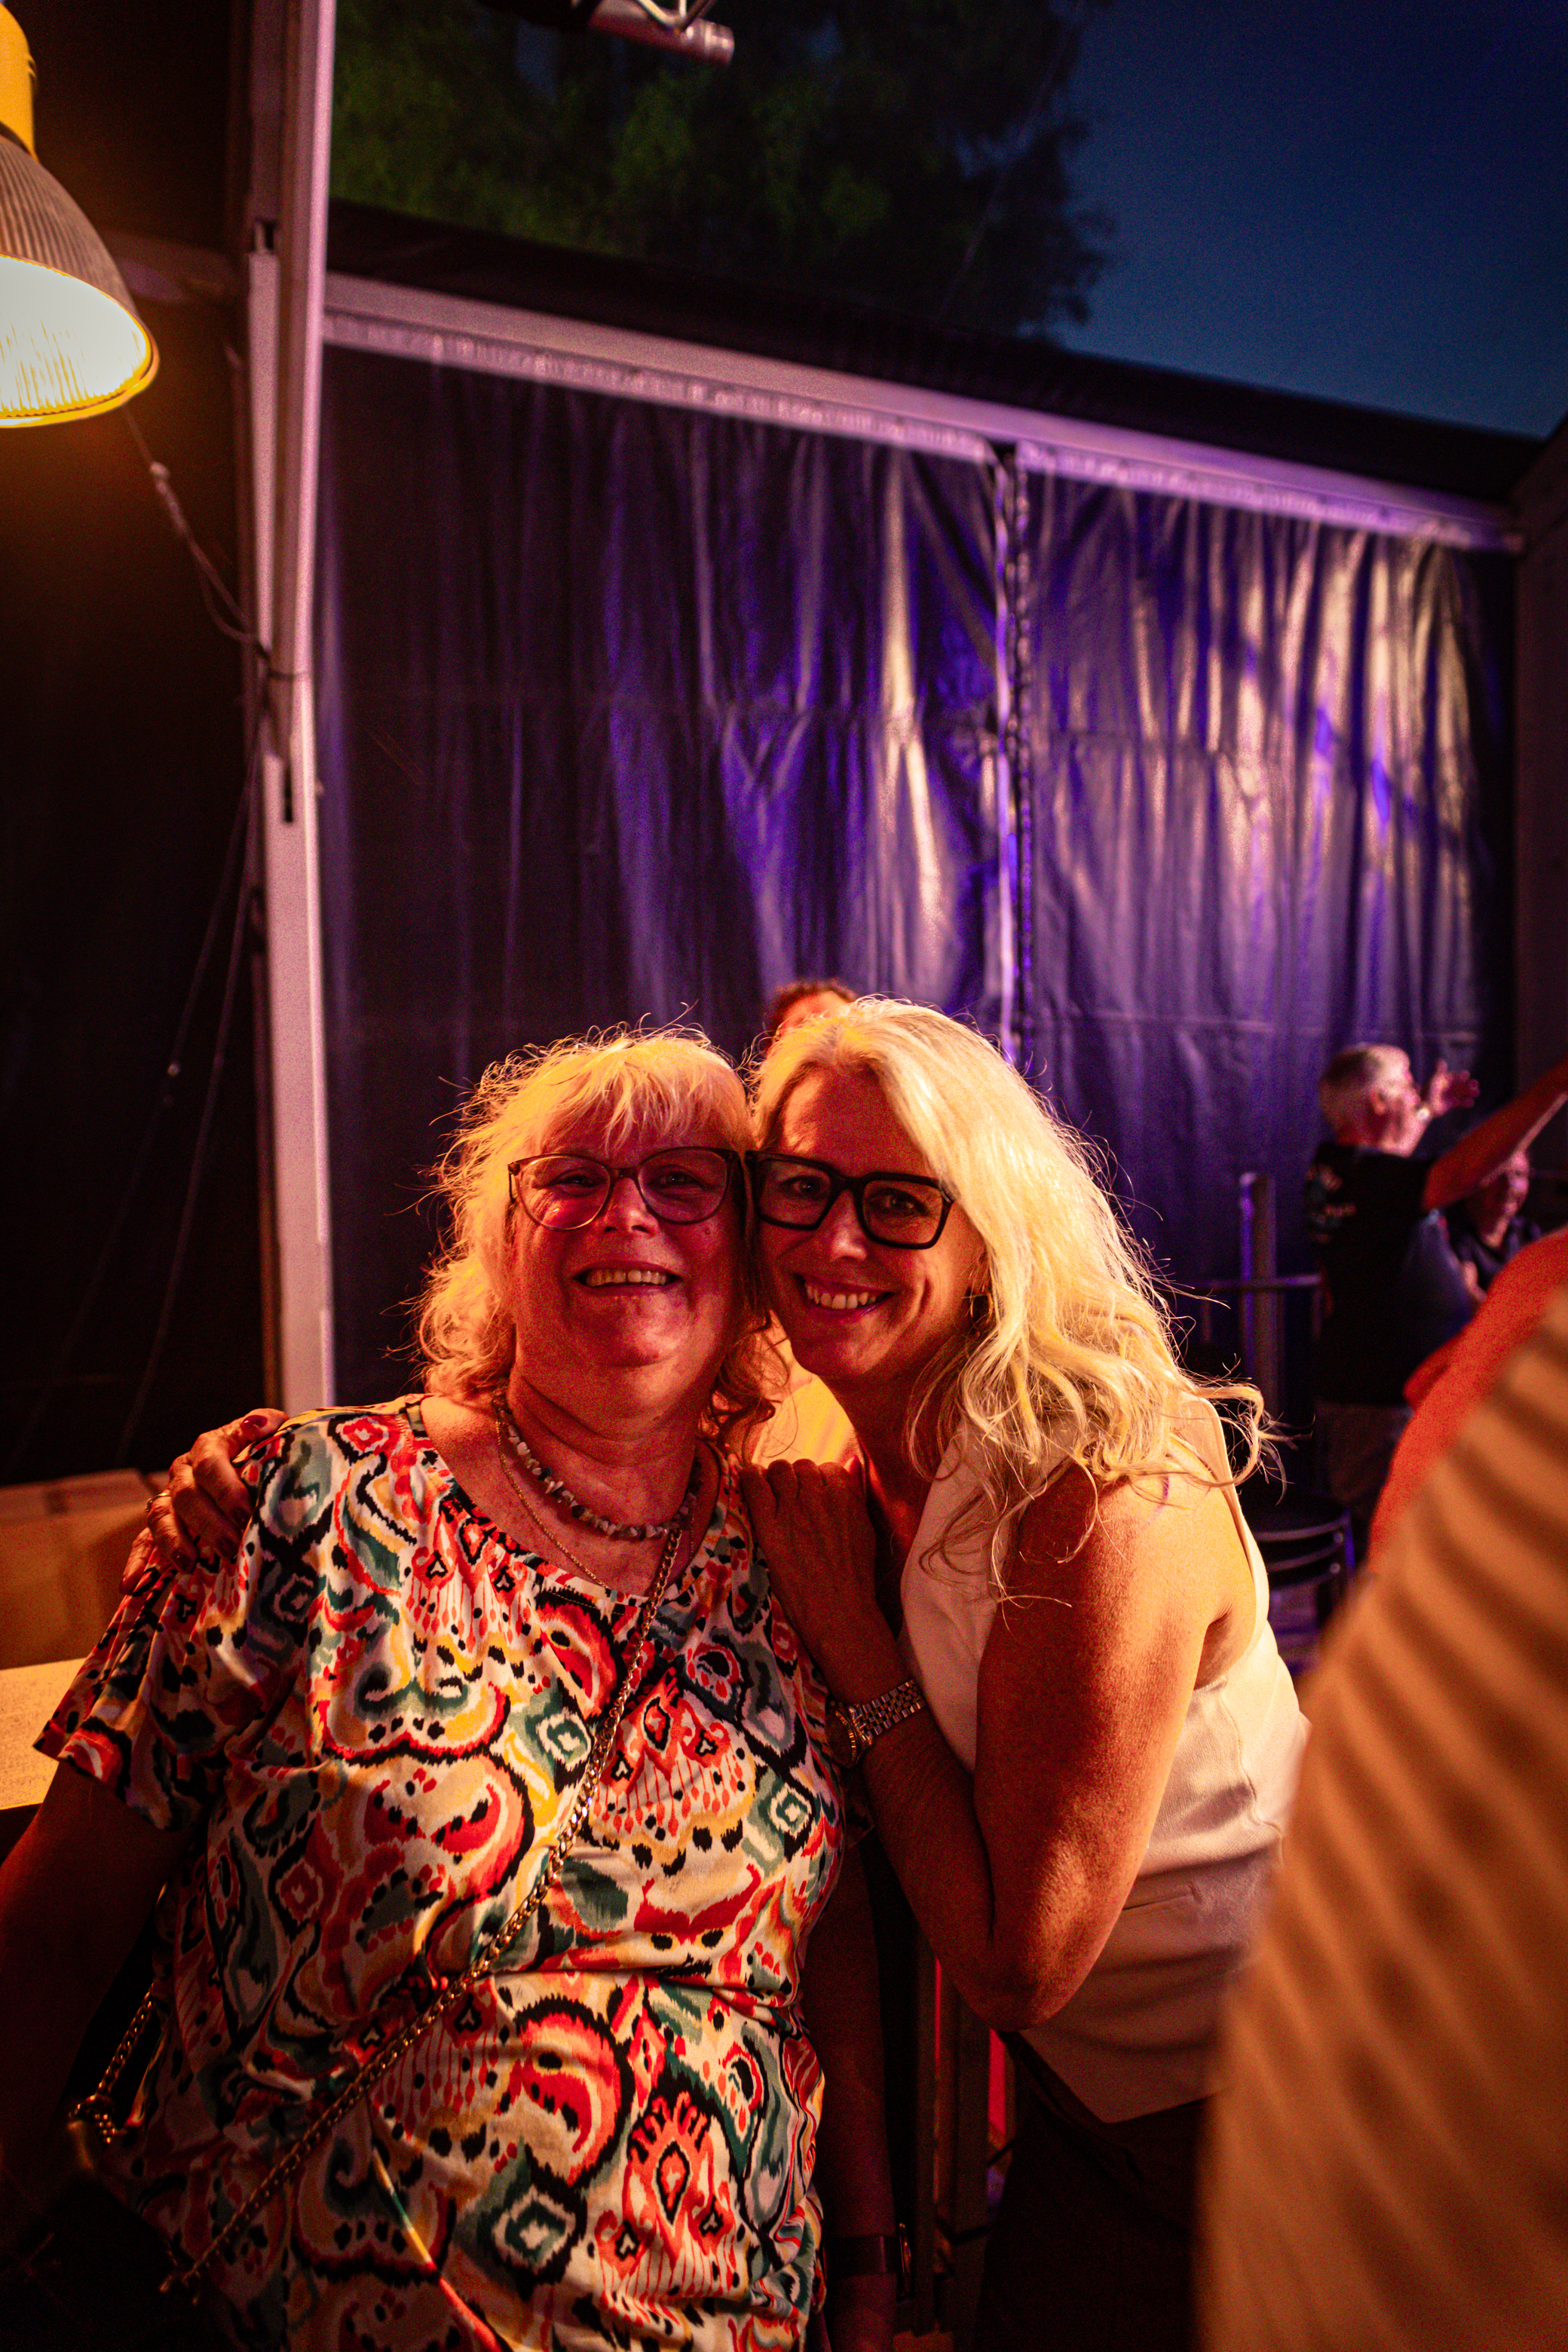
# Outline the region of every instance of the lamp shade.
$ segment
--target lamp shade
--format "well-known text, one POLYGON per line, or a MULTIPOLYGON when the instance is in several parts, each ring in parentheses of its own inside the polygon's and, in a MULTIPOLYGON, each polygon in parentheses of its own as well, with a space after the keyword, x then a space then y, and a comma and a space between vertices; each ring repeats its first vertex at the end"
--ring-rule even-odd
POLYGON ((88 218, 32 153, 31 60, 16 18, 0 6, 0 426, 73 419, 114 407, 145 387, 157 369, 157 353, 118 269, 88 218))

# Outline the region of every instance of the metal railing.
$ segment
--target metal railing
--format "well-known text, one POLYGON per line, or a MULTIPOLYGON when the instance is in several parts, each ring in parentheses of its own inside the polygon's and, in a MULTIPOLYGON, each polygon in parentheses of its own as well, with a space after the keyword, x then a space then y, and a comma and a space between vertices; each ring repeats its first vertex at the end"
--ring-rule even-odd
POLYGON ((1239 1360, 1247 1377, 1259 1388, 1271 1418, 1283 1418, 1286 1403, 1285 1301, 1291 1292, 1311 1293, 1311 1332, 1315 1339, 1321 1320, 1321 1277, 1315 1272, 1282 1276, 1277 1269, 1276 1186, 1271 1172, 1248 1171, 1239 1179, 1240 1276, 1182 1286, 1180 1296, 1196 1304, 1198 1340, 1207 1349, 1215 1344, 1215 1306, 1224 1304, 1237 1317, 1239 1360))

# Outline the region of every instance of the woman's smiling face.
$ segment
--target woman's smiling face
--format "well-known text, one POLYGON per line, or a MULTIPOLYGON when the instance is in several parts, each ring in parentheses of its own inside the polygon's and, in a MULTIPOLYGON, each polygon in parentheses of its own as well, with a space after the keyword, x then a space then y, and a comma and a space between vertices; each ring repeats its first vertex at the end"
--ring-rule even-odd
MULTIPOLYGON (((856 1396, 904 1394, 968 1316, 968 1292, 980 1284, 984 1249, 961 1206, 952 1207, 939 1240, 929 1249, 900 1249, 876 1243, 863 1232, 851 1196, 843 1192, 815 1232, 761 1225, 757 1231, 771 1300, 798 1364, 822 1380, 848 1408, 856 1396)), ((810 1068, 784 1101, 769 1150, 825 1162, 851 1178, 880 1171, 931 1179, 933 1171, 892 1112, 877 1081, 866 1072, 810 1068)))
MULTIPOLYGON (((512 1210, 510 1242, 518 1364, 537 1385, 585 1405, 603 1386, 618 1394, 632 1381, 639 1397, 661 1403, 691 1395, 697 1411, 708 1402, 721 1360, 737 1334, 742 1311, 741 1196, 737 1179, 713 1215, 696 1223, 668 1222, 654 1214, 630 1176, 623 1176, 588 1224, 559 1230, 535 1223, 520 1207, 512 1210)), ((725 1139, 714 1132, 672 1135, 645 1127, 612 1146, 603 1123, 590 1118, 569 1124, 542 1147, 549 1151, 586 1154, 612 1166, 637 1167, 650 1152, 692 1143, 722 1149, 725 1139)))

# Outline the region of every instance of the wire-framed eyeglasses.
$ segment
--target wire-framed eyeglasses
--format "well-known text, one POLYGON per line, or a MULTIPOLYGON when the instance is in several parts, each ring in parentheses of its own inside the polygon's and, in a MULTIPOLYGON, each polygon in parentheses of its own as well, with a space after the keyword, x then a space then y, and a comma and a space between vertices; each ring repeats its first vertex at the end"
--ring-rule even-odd
POLYGON ((629 1165, 610 1165, 588 1154, 559 1152, 534 1155, 509 1164, 511 1199, 535 1224, 552 1230, 574 1230, 588 1226, 605 1210, 618 1182, 629 1178, 648 1211, 663 1223, 699 1223, 713 1216, 725 1200, 739 1162, 739 1154, 723 1147, 665 1147, 629 1165))
POLYGON ((932 1247, 941 1237, 955 1199, 943 1186, 931 1178, 893 1171, 875 1171, 854 1178, 826 1161, 770 1152, 748 1153, 756 1217, 767 1225, 811 1232, 820 1226, 841 1194, 849 1193, 862 1230, 870 1241, 893 1248, 921 1249, 932 1247))

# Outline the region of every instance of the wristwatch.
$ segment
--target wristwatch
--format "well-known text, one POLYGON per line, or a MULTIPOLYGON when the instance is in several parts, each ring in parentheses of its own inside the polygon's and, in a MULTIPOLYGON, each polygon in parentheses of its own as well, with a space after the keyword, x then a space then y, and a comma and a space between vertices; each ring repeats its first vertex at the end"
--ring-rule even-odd
POLYGON ((876 1698, 851 1706, 831 1698, 826 1702, 828 1746, 836 1762, 845 1770, 853 1769, 878 1738, 901 1722, 925 1707, 927 1703, 918 1682, 909 1678, 876 1698))

